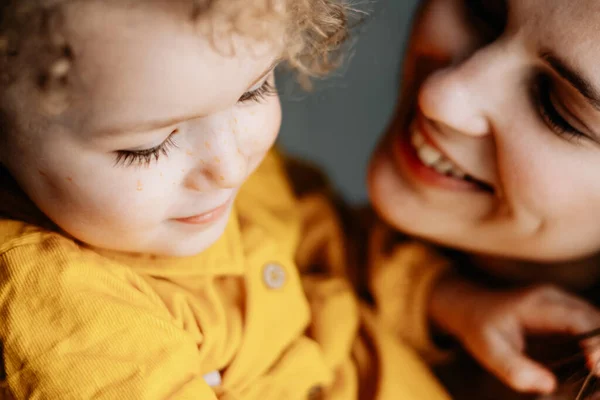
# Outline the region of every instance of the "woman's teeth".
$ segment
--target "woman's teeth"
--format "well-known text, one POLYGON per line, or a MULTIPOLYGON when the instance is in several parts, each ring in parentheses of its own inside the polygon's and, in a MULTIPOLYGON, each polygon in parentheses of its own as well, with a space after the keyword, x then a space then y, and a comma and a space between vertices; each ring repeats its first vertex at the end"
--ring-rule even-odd
POLYGON ((485 182, 480 181, 467 174, 463 171, 434 147, 429 144, 419 130, 412 126, 410 133, 410 140, 413 147, 416 150, 417 156, 423 164, 433 169, 440 174, 451 177, 464 180, 476 185, 481 189, 492 194, 496 191, 492 186, 485 182))
POLYGON ((410 133, 411 137, 411 144, 415 149, 418 157, 422 163, 441 174, 454 177, 460 179, 465 179, 466 175, 461 169, 449 160, 435 148, 427 143, 424 137, 417 129, 413 128, 410 133))

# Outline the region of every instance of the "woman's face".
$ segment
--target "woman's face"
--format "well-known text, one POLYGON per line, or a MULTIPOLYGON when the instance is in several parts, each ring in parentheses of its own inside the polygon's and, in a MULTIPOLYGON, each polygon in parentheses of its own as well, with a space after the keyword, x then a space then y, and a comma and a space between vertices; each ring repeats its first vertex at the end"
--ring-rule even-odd
POLYGON ((586 256, 600 250, 600 30, 600 2, 592 0, 425 0, 416 19, 404 71, 405 85, 396 117, 371 163, 368 185, 372 201, 382 216, 398 229, 441 244, 470 251, 541 261, 557 261, 586 256))

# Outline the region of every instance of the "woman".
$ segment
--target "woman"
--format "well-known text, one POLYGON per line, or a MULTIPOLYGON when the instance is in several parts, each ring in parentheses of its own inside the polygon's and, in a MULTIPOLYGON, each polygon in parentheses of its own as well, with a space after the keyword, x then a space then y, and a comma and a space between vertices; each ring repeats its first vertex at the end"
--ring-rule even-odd
MULTIPOLYGON (((600 223, 600 102, 599 43, 600 3, 590 0, 431 0, 424 2, 414 24, 404 71, 404 87, 397 115, 370 165, 369 188, 373 205, 392 226, 411 235, 467 253, 475 264, 505 278, 528 282, 549 281, 579 289, 599 277, 600 223)), ((438 326, 455 336, 477 359, 513 387, 525 391, 551 391, 554 384, 550 372, 523 356, 523 332, 558 330, 561 313, 578 312, 586 306, 573 304, 552 315, 535 315, 540 302, 572 303, 572 298, 561 298, 558 290, 538 287, 514 293, 514 303, 504 300, 495 305, 495 292, 470 302, 481 289, 456 277, 442 282, 431 302, 431 317, 438 326), (486 313, 477 312, 487 303, 486 313)), ((600 324, 588 319, 591 328, 600 324)))

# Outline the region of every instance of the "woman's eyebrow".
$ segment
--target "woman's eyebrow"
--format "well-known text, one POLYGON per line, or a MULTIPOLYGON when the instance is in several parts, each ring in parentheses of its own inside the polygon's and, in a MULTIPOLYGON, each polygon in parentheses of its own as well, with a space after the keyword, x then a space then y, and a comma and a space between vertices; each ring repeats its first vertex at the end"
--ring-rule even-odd
POLYGON ((573 86, 577 91, 581 93, 594 108, 600 111, 600 92, 583 73, 572 66, 567 62, 559 57, 551 51, 545 51, 540 54, 541 58, 559 75, 573 86))

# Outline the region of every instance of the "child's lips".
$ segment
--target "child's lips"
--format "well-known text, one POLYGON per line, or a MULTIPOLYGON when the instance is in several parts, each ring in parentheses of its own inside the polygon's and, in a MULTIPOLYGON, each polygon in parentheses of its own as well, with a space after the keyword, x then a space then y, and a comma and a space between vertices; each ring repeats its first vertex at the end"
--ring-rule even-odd
POLYGON ((178 222, 194 225, 203 225, 212 223, 220 219, 227 211, 231 202, 231 198, 221 205, 213 209, 203 213, 187 217, 173 219, 178 222))

